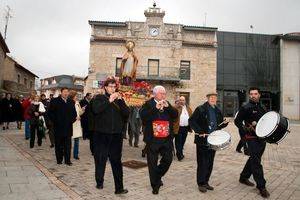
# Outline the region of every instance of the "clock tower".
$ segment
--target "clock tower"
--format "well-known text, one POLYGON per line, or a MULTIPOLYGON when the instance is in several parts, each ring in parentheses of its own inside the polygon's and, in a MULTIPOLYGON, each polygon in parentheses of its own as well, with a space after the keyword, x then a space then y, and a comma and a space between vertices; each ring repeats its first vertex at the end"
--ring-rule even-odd
POLYGON ((148 29, 148 33, 150 37, 156 37, 160 35, 164 26, 163 19, 165 15, 165 11, 161 10, 160 8, 156 7, 156 3, 154 1, 153 7, 149 7, 148 9, 144 11, 144 14, 146 18, 146 24, 148 29))

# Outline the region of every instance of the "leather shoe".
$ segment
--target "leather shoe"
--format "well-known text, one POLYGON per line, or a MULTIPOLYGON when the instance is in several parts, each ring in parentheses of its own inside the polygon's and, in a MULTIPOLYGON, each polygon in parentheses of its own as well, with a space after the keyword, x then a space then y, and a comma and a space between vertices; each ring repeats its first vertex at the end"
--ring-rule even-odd
POLYGON ((270 193, 264 188, 265 189, 260 189, 260 195, 264 198, 268 198, 270 195, 270 193))
POLYGON ((207 185, 203 185, 205 186, 207 190, 214 190, 214 187, 213 187, 208 184, 205 184, 207 185))
POLYGON ((72 162, 68 162, 64 164, 67 164, 65 165, 72 166, 72 162))
POLYGON ((240 179, 239 182, 248 186, 249 186, 253 187, 254 185, 255 184, 251 182, 247 179, 240 179))
POLYGON ((96 188, 99 189, 103 189, 103 185, 98 185, 97 183, 96 188))
POLYGON ((123 189, 115 191, 115 194, 124 194, 128 193, 128 190, 126 189, 123 189))
POLYGON ((198 188, 200 192, 205 193, 207 192, 207 187, 206 189, 205 185, 199 185, 198 188))

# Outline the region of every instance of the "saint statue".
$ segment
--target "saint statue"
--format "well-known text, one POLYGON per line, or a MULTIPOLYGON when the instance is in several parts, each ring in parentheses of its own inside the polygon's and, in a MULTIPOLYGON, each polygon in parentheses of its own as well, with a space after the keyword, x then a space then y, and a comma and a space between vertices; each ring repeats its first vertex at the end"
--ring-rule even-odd
POLYGON ((134 81, 135 81, 136 77, 136 73, 138 61, 137 57, 134 52, 135 43, 132 41, 128 41, 126 44, 127 51, 124 55, 122 59, 121 68, 120 67, 121 77, 121 84, 127 86, 131 86, 134 81))

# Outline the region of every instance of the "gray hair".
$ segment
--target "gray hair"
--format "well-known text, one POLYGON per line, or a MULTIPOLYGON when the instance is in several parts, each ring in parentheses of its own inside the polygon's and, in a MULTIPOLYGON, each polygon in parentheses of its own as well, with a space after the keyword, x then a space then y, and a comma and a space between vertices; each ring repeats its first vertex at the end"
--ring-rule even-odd
POLYGON ((153 90, 153 95, 155 96, 160 90, 164 90, 165 92, 165 88, 163 86, 159 85, 158 85, 154 87, 153 90))

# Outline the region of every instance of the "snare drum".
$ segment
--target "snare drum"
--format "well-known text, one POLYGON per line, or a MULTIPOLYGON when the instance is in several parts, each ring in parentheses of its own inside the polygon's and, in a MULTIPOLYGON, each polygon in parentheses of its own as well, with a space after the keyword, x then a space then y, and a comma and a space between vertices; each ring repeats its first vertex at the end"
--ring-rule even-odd
POLYGON ((287 135, 290 131, 289 130, 289 120, 278 113, 273 111, 270 111, 263 115, 258 122, 256 128, 256 135, 260 138, 266 139, 264 140, 269 143, 273 143, 277 144, 281 142, 287 135))
POLYGON ((207 138, 207 141, 210 148, 216 150, 222 150, 226 148, 230 145, 231 141, 231 135, 225 131, 221 130, 217 130, 209 134, 207 138))

